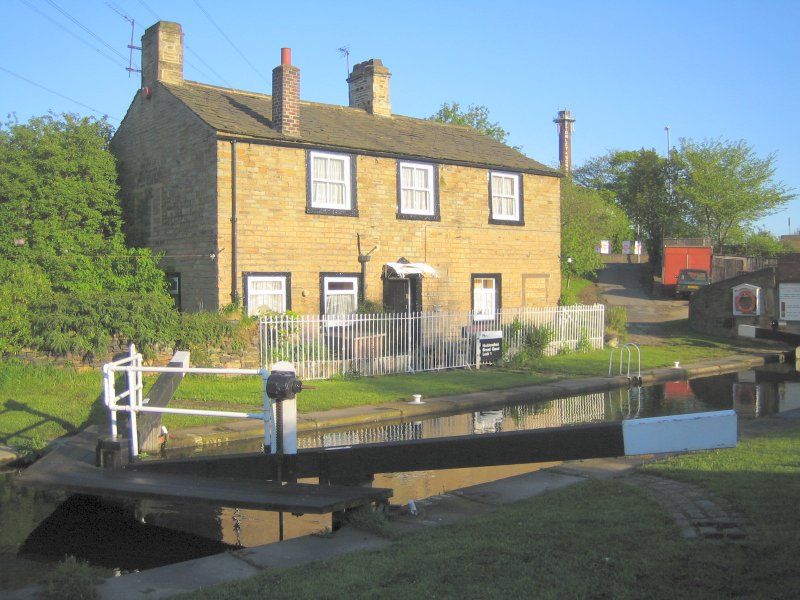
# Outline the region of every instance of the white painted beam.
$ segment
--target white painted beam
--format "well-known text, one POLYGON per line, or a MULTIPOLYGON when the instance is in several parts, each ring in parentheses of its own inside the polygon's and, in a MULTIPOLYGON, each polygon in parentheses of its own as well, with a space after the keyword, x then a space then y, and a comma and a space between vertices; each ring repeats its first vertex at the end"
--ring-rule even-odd
POLYGON ((738 425, 737 416, 734 410, 708 412, 625 420, 622 424, 625 455, 655 454, 660 453, 735 447, 737 442, 738 425))

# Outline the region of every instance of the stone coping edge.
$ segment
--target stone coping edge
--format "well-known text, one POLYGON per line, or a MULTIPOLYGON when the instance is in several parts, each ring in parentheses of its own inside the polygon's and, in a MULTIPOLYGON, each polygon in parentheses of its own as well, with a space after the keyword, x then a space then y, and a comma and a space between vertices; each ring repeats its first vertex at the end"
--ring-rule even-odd
MULTIPOLYGON (((613 376, 563 380, 531 386, 476 392, 460 395, 428 398, 420 405, 398 402, 308 413, 298 415, 298 433, 312 433, 343 427, 396 422, 415 417, 442 416, 506 405, 510 403, 548 400, 575 395, 607 391, 629 386, 631 381, 625 376, 613 376)), ((740 371, 785 361, 785 353, 733 355, 717 359, 710 359, 675 368, 657 368, 642 372, 641 385, 648 385, 740 371)), ((258 439, 263 435, 262 422, 254 420, 240 420, 213 425, 179 430, 170 434, 169 449, 216 446, 238 441, 258 439)))

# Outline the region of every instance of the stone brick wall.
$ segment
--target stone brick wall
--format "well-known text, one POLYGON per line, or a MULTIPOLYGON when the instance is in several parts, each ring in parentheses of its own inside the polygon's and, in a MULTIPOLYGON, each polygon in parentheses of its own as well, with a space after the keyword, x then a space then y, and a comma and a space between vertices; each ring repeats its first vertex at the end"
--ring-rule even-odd
MULTIPOLYGON (((360 273, 355 234, 361 234, 363 249, 379 246, 368 265, 367 298, 378 302, 382 300, 381 266, 402 257, 412 262, 425 262, 439 270, 440 278, 423 280, 423 310, 470 310, 471 306, 471 273, 502 273, 502 307, 556 305, 560 294, 560 179, 525 174, 523 178, 525 226, 488 225, 488 172, 484 169, 447 165, 439 166, 439 190, 441 222, 397 219, 397 168, 395 159, 357 156, 357 189, 358 217, 306 214, 306 157, 303 149, 238 142, 237 149, 238 287, 243 290, 242 272, 291 272, 292 309, 302 313, 318 313, 320 305, 319 272, 360 273)), ((225 140, 217 142, 218 172, 216 181, 218 200, 216 219, 220 248, 231 248, 231 144, 225 140)), ((219 254, 217 275, 218 305, 229 302, 231 285, 231 254, 227 251, 219 254)))
POLYGON ((759 271, 748 273, 712 284, 694 295, 689 304, 689 321, 692 329, 714 335, 734 337, 738 336, 738 325, 742 324, 769 327, 772 319, 776 318, 777 312, 776 268, 768 268, 759 271), (744 283, 761 287, 761 317, 745 316, 733 316, 733 288, 744 283))
POLYGON ((166 272, 180 272, 182 288, 182 307, 187 310, 217 309, 219 299, 216 262, 209 256, 220 251, 216 240, 217 218, 216 195, 216 133, 181 103, 161 84, 155 83, 149 99, 141 92, 137 94, 124 119, 111 142, 111 149, 117 158, 126 235, 130 243, 166 253, 161 265, 166 272))
POLYGON ((778 277, 780 281, 787 282, 791 282, 795 283, 800 282, 800 253, 790 253, 778 256, 778 277))

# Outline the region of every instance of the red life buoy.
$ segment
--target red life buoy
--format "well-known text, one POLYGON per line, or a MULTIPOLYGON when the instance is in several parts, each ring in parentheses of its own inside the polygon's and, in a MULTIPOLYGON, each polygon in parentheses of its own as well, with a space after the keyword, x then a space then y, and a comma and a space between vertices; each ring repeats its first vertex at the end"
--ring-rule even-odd
POLYGON ((757 296, 752 290, 744 289, 739 291, 735 297, 735 307, 740 313, 747 314, 752 314, 756 312, 757 302, 757 296))

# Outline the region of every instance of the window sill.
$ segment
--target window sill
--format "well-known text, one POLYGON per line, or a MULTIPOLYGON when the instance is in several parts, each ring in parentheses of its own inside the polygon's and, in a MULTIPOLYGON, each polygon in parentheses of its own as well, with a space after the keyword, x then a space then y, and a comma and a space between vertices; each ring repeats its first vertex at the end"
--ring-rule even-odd
POLYGON ((306 207, 306 214, 336 216, 359 217, 358 208, 348 209, 319 208, 316 207, 306 207))
POLYGON ((509 219, 499 219, 490 217, 488 221, 489 224, 497 225, 520 226, 524 226, 526 222, 522 219, 517 220, 509 219))

